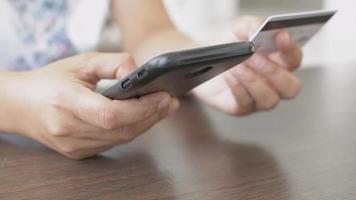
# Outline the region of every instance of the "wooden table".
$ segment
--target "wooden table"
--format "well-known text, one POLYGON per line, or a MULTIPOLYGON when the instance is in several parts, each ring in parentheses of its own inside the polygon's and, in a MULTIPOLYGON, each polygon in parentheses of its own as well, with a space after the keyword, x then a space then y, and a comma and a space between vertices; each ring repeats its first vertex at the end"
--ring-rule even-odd
POLYGON ((113 149, 102 156, 83 161, 72 161, 61 156, 35 142, 15 136, 1 135, 0 140, 0 199, 86 199, 165 199, 190 200, 194 199, 211 200, 223 199, 310 200, 339 200, 356 199, 356 66, 349 67, 317 68, 301 70, 298 74, 306 85, 302 94, 297 100, 283 103, 273 112, 257 114, 242 118, 230 117, 201 106, 191 100, 185 101, 181 111, 158 125, 147 134, 131 144, 113 149))

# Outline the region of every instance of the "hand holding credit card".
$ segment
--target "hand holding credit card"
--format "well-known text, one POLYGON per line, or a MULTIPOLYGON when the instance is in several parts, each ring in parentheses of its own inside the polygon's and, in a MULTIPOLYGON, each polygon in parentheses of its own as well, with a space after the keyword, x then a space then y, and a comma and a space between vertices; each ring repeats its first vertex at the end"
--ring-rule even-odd
POLYGON ((269 17, 261 27, 249 40, 254 43, 256 47, 257 52, 267 54, 278 50, 274 42, 274 38, 277 33, 283 30, 287 31, 298 44, 302 47, 333 17, 337 11, 310 11, 312 12, 295 13, 291 14, 277 15, 269 17))

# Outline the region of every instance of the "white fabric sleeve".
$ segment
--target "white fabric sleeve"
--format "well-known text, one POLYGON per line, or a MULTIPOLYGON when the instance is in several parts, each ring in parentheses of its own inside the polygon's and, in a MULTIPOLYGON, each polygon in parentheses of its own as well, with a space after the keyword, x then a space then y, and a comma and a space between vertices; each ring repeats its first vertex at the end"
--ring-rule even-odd
POLYGON ((223 0, 225 1, 217 0, 164 0, 165 5, 167 9, 169 15, 174 23, 178 29, 192 38, 198 42, 204 42, 207 40, 211 39, 212 36, 218 33, 228 26, 233 20, 237 18, 238 12, 239 0, 223 0))
POLYGON ((105 24, 106 18, 110 10, 109 11, 110 0, 79 0, 70 8, 72 9, 70 15, 68 19, 67 26, 68 35, 70 39, 75 47, 79 52, 83 52, 87 51, 94 50, 98 43, 99 42, 103 27, 105 24))

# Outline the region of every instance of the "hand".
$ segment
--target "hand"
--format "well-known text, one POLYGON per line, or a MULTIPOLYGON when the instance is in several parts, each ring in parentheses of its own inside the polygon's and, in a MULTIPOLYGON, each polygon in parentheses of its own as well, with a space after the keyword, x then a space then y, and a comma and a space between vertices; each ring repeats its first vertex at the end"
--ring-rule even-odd
POLYGON ((58 152, 72 159, 80 159, 95 155, 111 148, 116 145, 128 143, 166 116, 177 109, 179 104, 177 100, 163 92, 145 96, 140 98, 122 101, 111 100, 93 91, 98 81, 103 78, 109 79, 120 78, 137 67, 132 58, 125 54, 110 54, 89 53, 76 56, 53 63, 41 69, 22 74, 9 91, 19 91, 12 96, 12 105, 17 111, 13 114, 18 116, 15 131, 37 140, 58 152))
MULTIPOLYGON (((275 107, 281 99, 290 99, 295 97, 301 90, 301 82, 291 73, 299 67, 302 59, 302 53, 300 48, 287 32, 282 31, 276 35, 275 40, 278 51, 266 56, 264 55, 256 54, 246 62, 233 68, 227 72, 196 88, 193 92, 194 95, 211 106, 226 113, 239 116, 248 114, 257 111, 269 110, 275 107)), ((223 34, 219 39, 220 43, 225 42, 247 41, 252 34, 260 27, 264 20, 256 17, 243 17, 230 29, 223 34)))

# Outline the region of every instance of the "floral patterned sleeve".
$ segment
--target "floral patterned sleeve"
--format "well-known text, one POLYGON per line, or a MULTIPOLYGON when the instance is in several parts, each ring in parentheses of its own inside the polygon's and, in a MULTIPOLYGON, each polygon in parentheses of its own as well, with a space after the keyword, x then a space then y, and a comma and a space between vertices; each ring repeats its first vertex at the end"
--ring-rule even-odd
POLYGON ((11 19, 15 30, 16 36, 20 42, 22 48, 18 50, 18 52, 10 65, 12 70, 29 70, 37 68, 47 64, 47 63, 75 54, 76 50, 74 46, 71 42, 66 31, 66 21, 68 17, 69 9, 69 0, 7 0, 13 10, 14 15, 11 19))

